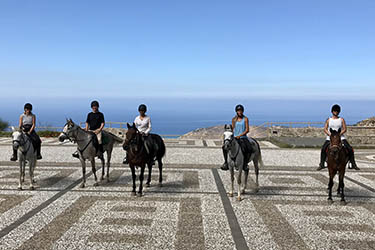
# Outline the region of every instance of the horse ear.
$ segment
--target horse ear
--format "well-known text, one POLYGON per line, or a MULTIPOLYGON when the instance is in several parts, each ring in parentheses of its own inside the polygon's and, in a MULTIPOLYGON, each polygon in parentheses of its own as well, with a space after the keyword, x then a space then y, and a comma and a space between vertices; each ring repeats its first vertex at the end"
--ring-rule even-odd
POLYGON ((13 132, 15 132, 16 131, 14 126, 11 126, 12 133, 13 132))
POLYGON ((131 127, 128 122, 127 124, 127 128, 130 129, 131 127))
POLYGON ((233 126, 231 124, 230 127, 231 131, 233 131, 233 126))
POLYGON ((331 130, 329 130, 331 134, 335 131, 331 128, 329 129, 331 130))
POLYGON ((135 128, 136 128, 136 126, 134 122, 133 123, 132 127, 135 128))

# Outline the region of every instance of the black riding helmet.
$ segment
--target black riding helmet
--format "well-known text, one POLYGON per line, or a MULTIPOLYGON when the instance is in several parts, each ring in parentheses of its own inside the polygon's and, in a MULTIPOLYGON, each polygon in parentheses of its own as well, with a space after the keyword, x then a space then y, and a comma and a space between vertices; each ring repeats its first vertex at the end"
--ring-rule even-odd
POLYGON ((93 106, 99 107, 99 102, 95 100, 96 101, 92 101, 91 103, 91 107, 95 107, 93 106))
POLYGON ((142 111, 146 112, 147 110, 147 106, 145 104, 141 104, 140 106, 139 104, 138 111, 142 111))
POLYGON ((336 104, 332 106, 331 112, 334 112, 335 111, 339 113, 341 112, 341 107, 337 104, 336 104))
POLYGON ((24 106, 24 109, 28 109, 28 110, 32 111, 32 104, 28 103, 27 102, 24 106))
POLYGON ((244 111, 244 109, 243 105, 239 104, 235 107, 235 112, 240 111, 238 110, 244 111))

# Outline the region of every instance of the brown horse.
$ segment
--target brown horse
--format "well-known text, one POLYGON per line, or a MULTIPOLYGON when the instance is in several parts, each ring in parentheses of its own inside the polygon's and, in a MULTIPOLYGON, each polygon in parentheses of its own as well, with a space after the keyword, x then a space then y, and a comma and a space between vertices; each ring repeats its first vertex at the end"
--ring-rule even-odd
POLYGON ((123 146, 123 148, 128 154, 128 158, 129 166, 131 170, 133 183, 132 195, 136 195, 136 180, 135 167, 141 167, 140 177, 139 175, 140 184, 138 194, 139 198, 143 193, 143 188, 144 172, 146 164, 147 164, 149 172, 147 181, 145 186, 150 186, 151 178, 152 166, 155 159, 158 161, 159 173, 159 185, 162 186, 162 165, 163 167, 162 158, 165 156, 166 148, 162 138, 159 135, 153 134, 148 135, 147 144, 148 148, 146 148, 145 143, 143 136, 137 129, 134 123, 132 125, 127 124, 128 129, 123 146))
POLYGON ((348 153, 345 148, 342 144, 341 137, 340 132, 341 134, 341 128, 337 131, 330 128, 330 145, 328 149, 327 159, 329 175, 329 180, 328 189, 329 193, 328 200, 332 204, 332 195, 333 179, 338 171, 339 177, 339 183, 337 193, 339 196, 341 193, 341 202, 344 206, 346 204, 344 192, 344 179, 346 164, 348 163, 349 159, 348 153))

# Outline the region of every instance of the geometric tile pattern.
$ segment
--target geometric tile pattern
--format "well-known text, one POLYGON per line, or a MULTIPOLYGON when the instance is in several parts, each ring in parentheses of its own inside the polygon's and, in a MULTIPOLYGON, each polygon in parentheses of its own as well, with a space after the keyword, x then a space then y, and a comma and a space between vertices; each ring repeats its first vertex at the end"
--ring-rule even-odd
MULTIPOLYGON (((19 166, 0 166, 0 249, 189 249, 236 249, 239 237, 243 238, 248 249, 375 249, 375 193, 370 187, 375 187, 375 172, 371 170, 347 173, 346 186, 347 206, 340 206, 339 197, 334 197, 334 203, 330 205, 326 202, 327 194, 328 175, 326 171, 312 171, 299 168, 280 170, 269 168, 261 169, 259 179, 260 187, 259 192, 255 192, 255 179, 252 169, 250 172, 249 187, 241 202, 236 201, 235 197, 223 199, 230 186, 229 172, 192 165, 166 166, 163 172, 163 187, 157 186, 158 172, 154 167, 151 187, 144 190, 144 197, 138 198, 130 195, 132 181, 128 167, 111 166, 111 183, 104 182, 94 187, 93 175, 87 177, 87 186, 84 190, 78 187, 81 176, 81 168, 67 164, 59 166, 45 164, 35 169, 36 190, 32 191, 27 190, 17 191, 19 166)), ((25 189, 28 183, 28 172, 26 168, 25 189)))

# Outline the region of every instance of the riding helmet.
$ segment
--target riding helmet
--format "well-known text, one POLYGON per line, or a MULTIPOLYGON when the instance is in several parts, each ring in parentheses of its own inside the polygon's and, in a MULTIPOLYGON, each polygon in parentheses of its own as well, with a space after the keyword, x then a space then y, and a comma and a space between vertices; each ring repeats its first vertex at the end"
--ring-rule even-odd
POLYGON ((336 104, 332 106, 331 112, 335 111, 339 113, 341 112, 341 107, 337 104, 336 104))
POLYGON ((24 105, 24 109, 27 109, 31 111, 32 109, 32 104, 31 103, 27 103, 24 105))
POLYGON ((99 107, 99 102, 95 100, 96 101, 92 101, 91 103, 91 107, 95 107, 93 106, 99 107))
POLYGON ((142 111, 146 112, 147 110, 147 106, 145 104, 141 104, 140 106, 139 104, 138 111, 142 111))
POLYGON ((244 109, 243 105, 239 104, 235 107, 235 110, 236 112, 239 111, 239 110, 244 111, 244 109))

